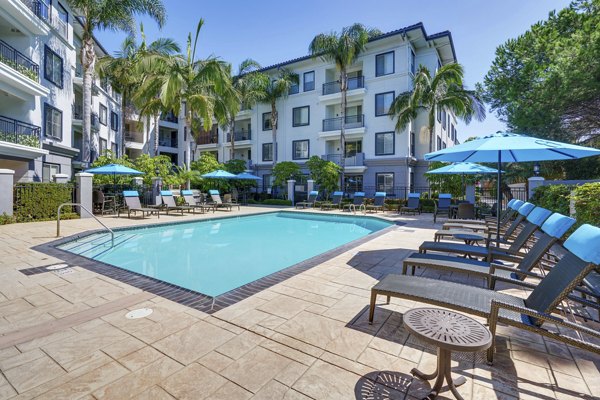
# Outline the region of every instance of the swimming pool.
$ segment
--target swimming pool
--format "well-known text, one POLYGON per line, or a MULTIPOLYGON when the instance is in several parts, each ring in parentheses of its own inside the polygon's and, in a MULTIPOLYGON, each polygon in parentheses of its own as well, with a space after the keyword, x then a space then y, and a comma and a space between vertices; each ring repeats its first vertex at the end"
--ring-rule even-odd
POLYGON ((388 227, 393 223, 377 218, 290 212, 275 212, 262 214, 120 230, 115 233, 115 246, 110 248, 110 236, 105 233, 93 234, 77 240, 59 245, 60 249, 163 281, 213 297, 217 296, 325 252, 388 227))

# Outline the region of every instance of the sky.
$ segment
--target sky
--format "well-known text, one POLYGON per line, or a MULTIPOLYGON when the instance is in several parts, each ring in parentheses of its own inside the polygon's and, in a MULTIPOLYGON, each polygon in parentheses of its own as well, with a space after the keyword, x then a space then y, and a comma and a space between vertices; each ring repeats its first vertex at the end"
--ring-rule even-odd
MULTIPOLYGON (((335 31, 357 22, 386 32, 422 22, 428 34, 449 30, 452 34, 458 61, 465 68, 465 80, 468 88, 474 88, 476 83, 482 81, 493 60, 496 48, 510 38, 516 38, 536 22, 546 19, 550 11, 568 6, 570 0, 411 0, 373 0, 369 1, 341 0, 306 0, 299 2, 268 0, 243 1, 163 0, 168 12, 167 24, 160 31, 154 21, 141 17, 148 41, 161 37, 168 37, 177 41, 184 50, 189 31, 194 33, 200 18, 205 20, 200 36, 198 51, 201 57, 213 55, 233 64, 235 70, 241 61, 251 58, 266 66, 308 54, 308 44, 317 33, 335 31)), ((494 114, 489 112, 484 122, 474 121, 467 125, 460 121, 458 126, 459 140, 505 130, 505 124, 498 120, 494 114)), ((118 49, 125 36, 121 33, 97 32, 97 36, 103 46, 112 54, 118 49)))

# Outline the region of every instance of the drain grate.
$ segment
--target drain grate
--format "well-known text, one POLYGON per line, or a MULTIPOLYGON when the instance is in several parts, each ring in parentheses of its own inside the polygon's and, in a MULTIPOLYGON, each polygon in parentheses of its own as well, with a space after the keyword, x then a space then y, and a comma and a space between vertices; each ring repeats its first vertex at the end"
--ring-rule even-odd
POLYGON ((152 314, 153 310, 149 308, 143 308, 139 309, 133 310, 129 312, 124 316, 128 319, 135 319, 144 318, 152 314))

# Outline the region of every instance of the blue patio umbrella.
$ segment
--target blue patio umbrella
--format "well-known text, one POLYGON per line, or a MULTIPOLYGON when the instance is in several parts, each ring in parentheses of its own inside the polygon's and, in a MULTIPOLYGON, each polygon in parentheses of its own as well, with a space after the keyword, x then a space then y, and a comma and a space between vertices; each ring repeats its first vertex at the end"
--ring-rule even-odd
POLYGON ((237 174, 235 179, 248 180, 262 180, 262 178, 247 172, 243 172, 239 174, 237 174))
POLYGON ((113 190, 116 194, 116 175, 143 175, 144 173, 140 171, 118 164, 109 164, 89 169, 88 169, 83 172, 99 175, 113 175, 113 190))
POLYGON ((497 174, 499 170, 487 167, 479 164, 467 162, 458 162, 439 168, 425 172, 428 174, 453 174, 466 175, 489 174, 497 174))
POLYGON ((202 175, 203 178, 220 179, 236 179, 236 175, 233 174, 223 170, 216 170, 202 175))
POLYGON ((476 139, 456 146, 425 154, 424 159, 430 161, 469 162, 497 162, 497 239, 499 244, 501 196, 501 162, 527 162, 553 160, 572 160, 591 156, 600 155, 600 149, 581 146, 558 142, 507 132, 499 132, 494 134, 476 139))

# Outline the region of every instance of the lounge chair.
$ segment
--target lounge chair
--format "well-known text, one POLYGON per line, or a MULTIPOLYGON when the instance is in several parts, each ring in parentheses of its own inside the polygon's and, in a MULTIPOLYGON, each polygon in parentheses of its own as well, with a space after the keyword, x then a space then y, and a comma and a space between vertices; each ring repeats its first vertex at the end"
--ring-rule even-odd
POLYGON ((195 208, 188 206, 177 206, 175 202, 173 194, 170 190, 162 190, 160 191, 163 206, 166 211, 167 215, 168 215, 170 211, 180 211, 183 216, 184 211, 191 211, 195 213, 195 208))
MULTIPOLYGON (((228 202, 224 202, 221 198, 218 190, 209 190, 209 195, 211 196, 212 202, 215 208, 215 210, 220 209, 225 209, 228 211, 232 211, 233 204, 228 202)), ((239 204, 237 204, 239 211, 240 207, 239 204)))
POLYGON ((198 209, 203 213, 207 210, 213 210, 213 214, 215 211, 215 206, 204 203, 198 201, 194 198, 192 190, 181 190, 181 195, 184 199, 186 205, 193 208, 198 209))
POLYGON ((385 212, 385 208, 386 192, 376 192, 375 195, 373 204, 370 204, 366 205, 366 211, 373 210, 377 213, 380 209, 383 212, 385 212))
POLYGON ((450 207, 452 198, 452 194, 446 194, 440 193, 438 196, 438 200, 434 202, 434 211, 433 215, 434 219, 434 223, 436 222, 438 214, 446 214, 450 218, 450 207))
POLYGON ((332 196, 332 201, 330 202, 325 202, 321 203, 321 210, 331 209, 336 208, 340 208, 344 193, 341 191, 335 191, 332 196))
POLYGON ((399 214, 407 213, 412 212, 415 216, 417 212, 421 215, 422 209, 420 203, 420 193, 409 193, 408 195, 407 206, 400 206, 398 210, 399 214))
MULTIPOLYGON (((455 219, 451 221, 444 223, 443 228, 444 229, 462 228, 464 224, 471 225, 478 225, 490 227, 497 225, 497 220, 494 216, 494 218, 486 218, 485 220, 459 219, 455 219)), ((524 203, 523 201, 514 199, 509 202, 507 208, 501 216, 500 222, 501 226, 516 216, 518 210, 524 203)))
POLYGON ((314 207, 317 200, 318 195, 318 191, 310 191, 306 200, 304 201, 298 202, 295 204, 296 208, 305 208, 314 207))
POLYGON ((409 267, 412 268, 412 275, 414 275, 416 267, 432 268, 454 273, 465 273, 486 278, 488 282, 488 287, 493 289, 497 280, 504 280, 511 281, 515 279, 523 280, 527 275, 518 272, 530 272, 550 249, 571 227, 576 221, 572 218, 556 213, 550 216, 541 227, 540 234, 535 243, 526 255, 522 258, 511 260, 519 264, 515 267, 504 268, 498 265, 498 269, 488 261, 468 260, 451 255, 412 253, 403 262, 402 275, 406 274, 409 267))
POLYGON ((429 251, 448 253, 456 253, 472 257, 482 257, 490 261, 494 259, 506 259, 513 260, 515 256, 519 255, 524 256, 520 251, 543 223, 553 212, 540 207, 536 207, 528 215, 523 227, 513 242, 507 242, 511 245, 507 248, 502 248, 491 246, 487 247, 474 245, 470 245, 452 242, 444 242, 426 241, 421 244, 419 248, 421 253, 425 253, 429 251))
POLYGON ((142 207, 140 202, 139 195, 138 191, 133 190, 129 191, 123 191, 123 194, 125 205, 124 207, 118 209, 117 213, 117 217, 120 217, 120 212, 126 210, 128 218, 131 218, 131 213, 132 211, 135 215, 138 211, 142 213, 142 218, 148 215, 156 214, 158 218, 160 217, 159 208, 152 208, 142 207))
POLYGON ((356 213, 356 209, 358 206, 359 211, 362 210, 360 209, 365 210, 365 206, 364 201, 365 193, 363 192, 355 192, 353 196, 353 202, 348 204, 343 205, 343 210, 349 209, 347 210, 356 213))
MULTIPOLYGON (((600 332, 559 318, 551 314, 560 303, 567 298, 570 294, 592 270, 600 266, 600 249, 596 245, 600 240, 600 228, 584 224, 564 242, 565 255, 533 289, 526 299, 488 289, 434 279, 403 275, 388 275, 372 288, 370 305, 369 322, 372 323, 378 295, 386 295, 388 304, 391 296, 447 308, 487 318, 490 330, 494 339, 498 322, 535 332, 561 342, 600 354, 600 345, 586 341, 580 336, 567 336, 563 333, 571 330, 592 336, 597 344, 600 337, 600 332), (556 325, 562 329, 549 331, 542 326, 546 321, 551 326, 556 325)), ((493 362, 494 345, 488 351, 488 361, 493 362)), ((579 298, 580 303, 586 301, 579 298)), ((515 281, 516 284, 525 282, 515 281)))

